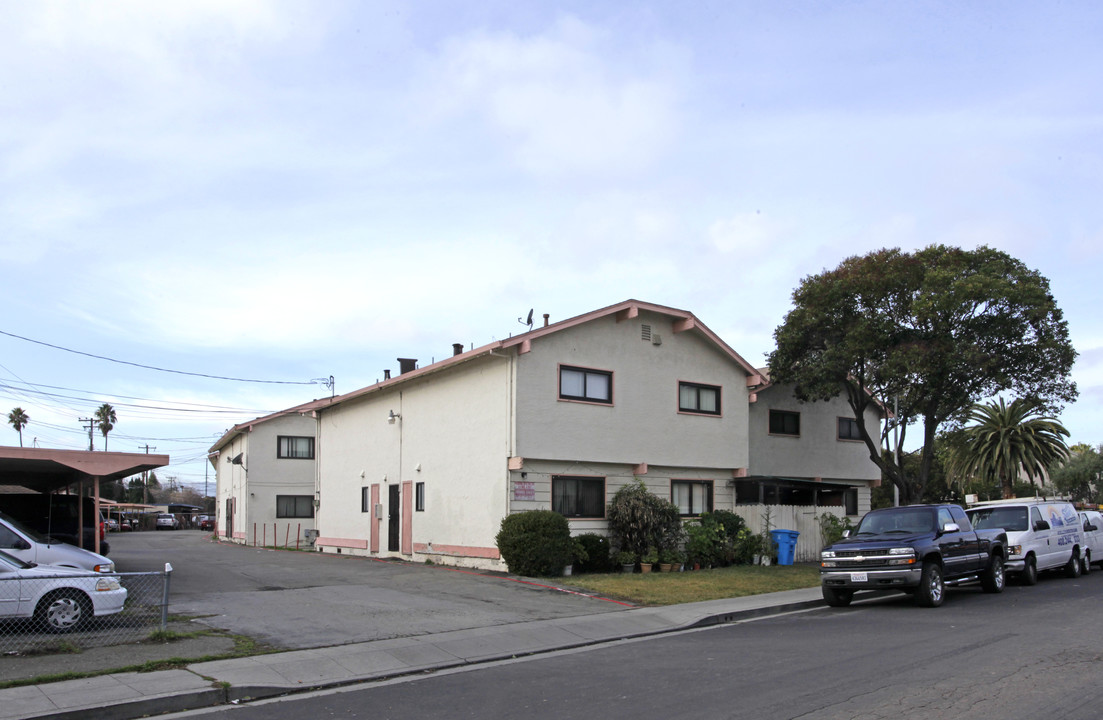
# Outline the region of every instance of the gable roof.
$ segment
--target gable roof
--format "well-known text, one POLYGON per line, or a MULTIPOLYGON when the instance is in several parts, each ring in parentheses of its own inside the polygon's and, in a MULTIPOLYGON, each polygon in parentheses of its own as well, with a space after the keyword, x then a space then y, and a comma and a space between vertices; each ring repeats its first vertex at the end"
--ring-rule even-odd
POLYGON ((302 415, 312 413, 318 405, 328 403, 331 399, 315 400, 253 419, 236 425, 225 432, 208 451, 209 455, 216 454, 236 437, 252 430, 253 426, 291 415, 302 415))
MULTIPOLYGON (((759 385, 766 381, 757 370, 694 315, 690 312, 655 304, 630 299, 619 303, 542 327, 454 355, 426 366, 412 370, 363 388, 330 398, 305 404, 299 408, 309 408, 304 412, 314 412, 389 389, 479 358, 494 355, 495 351, 514 350, 519 354, 526 354, 531 348, 531 343, 539 338, 606 317, 615 316, 618 322, 637 317, 641 310, 670 317, 674 320, 674 333, 696 332, 714 345, 747 374, 749 385, 759 385)), ((299 412, 298 408, 294 408, 286 412, 299 412)))

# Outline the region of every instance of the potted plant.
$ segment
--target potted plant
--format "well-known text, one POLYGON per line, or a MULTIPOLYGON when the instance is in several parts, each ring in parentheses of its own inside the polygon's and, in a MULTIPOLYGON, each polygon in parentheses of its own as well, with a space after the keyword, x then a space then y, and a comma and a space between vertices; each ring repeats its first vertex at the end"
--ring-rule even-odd
POLYGON ((581 565, 589 559, 589 555, 582 541, 577 538, 572 538, 571 556, 571 562, 564 567, 563 576, 571 576, 573 572, 573 566, 577 564, 581 565))
POLYGON ((654 546, 648 547, 648 549, 640 559, 642 573, 650 573, 653 565, 659 562, 659 557, 658 551, 654 546))
POLYGON ((664 549, 659 552, 659 556, 660 572, 673 572, 681 563, 678 551, 673 549, 664 549))
POLYGON ((621 565, 623 573, 628 574, 634 572, 636 558, 634 554, 627 550, 623 550, 616 555, 617 563, 621 565))

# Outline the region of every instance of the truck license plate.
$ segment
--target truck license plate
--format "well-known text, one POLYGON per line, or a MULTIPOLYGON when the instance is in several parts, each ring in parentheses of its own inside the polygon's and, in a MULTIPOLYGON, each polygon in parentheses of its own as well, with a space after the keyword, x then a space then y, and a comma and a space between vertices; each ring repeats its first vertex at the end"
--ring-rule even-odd
POLYGON ((868 581, 867 573, 863 572, 854 572, 850 574, 850 581, 856 583, 863 583, 868 581))

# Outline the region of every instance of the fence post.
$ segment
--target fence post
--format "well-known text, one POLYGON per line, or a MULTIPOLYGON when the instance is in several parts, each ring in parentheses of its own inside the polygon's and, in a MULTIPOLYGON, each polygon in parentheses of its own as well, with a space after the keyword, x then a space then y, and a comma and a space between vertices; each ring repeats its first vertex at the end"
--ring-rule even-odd
POLYGON ((164 632, 167 630, 167 622, 169 595, 170 581, 171 573, 173 569, 170 563, 165 563, 165 567, 163 589, 163 595, 161 607, 162 608, 161 617, 161 631, 164 632))

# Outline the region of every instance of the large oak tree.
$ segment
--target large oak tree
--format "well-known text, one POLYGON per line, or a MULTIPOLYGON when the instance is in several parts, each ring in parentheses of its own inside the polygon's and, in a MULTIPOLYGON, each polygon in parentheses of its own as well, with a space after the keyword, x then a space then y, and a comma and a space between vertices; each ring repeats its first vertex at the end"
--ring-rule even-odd
POLYGON ((900 490, 902 503, 914 502, 921 498, 933 460, 935 432, 947 421, 960 421, 975 403, 1005 391, 1041 402, 1052 414, 1078 394, 1068 377, 1077 354, 1069 342, 1067 325, 1050 292, 1048 280, 1005 253, 985 247, 970 250, 934 245, 913 253, 887 249, 846 259, 838 268, 805 278, 793 294, 794 307, 775 331, 776 348, 768 357, 772 382, 793 383, 798 398, 805 401, 826 400, 845 393, 871 458, 900 490), (899 451, 909 426, 922 422, 923 446, 918 472, 905 473, 899 451), (876 403, 895 414, 879 438, 871 437, 861 419, 876 403), (882 453, 895 423, 900 435, 894 452, 882 453))

